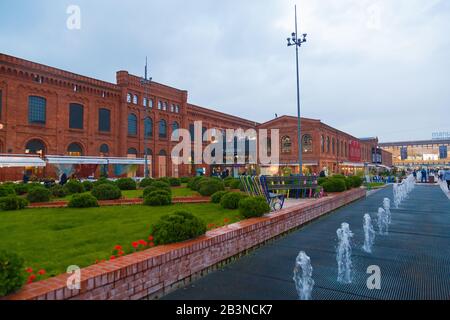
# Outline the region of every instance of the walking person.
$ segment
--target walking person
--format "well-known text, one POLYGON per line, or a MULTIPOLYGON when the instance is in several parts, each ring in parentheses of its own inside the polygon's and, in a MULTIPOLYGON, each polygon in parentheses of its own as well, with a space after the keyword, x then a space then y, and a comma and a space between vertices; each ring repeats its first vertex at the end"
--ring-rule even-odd
POLYGON ((427 181, 427 173, 424 167, 421 171, 421 181, 422 183, 426 183, 427 181))
POLYGON ((447 183, 447 188, 450 193, 450 169, 447 169, 444 174, 444 179, 447 183))

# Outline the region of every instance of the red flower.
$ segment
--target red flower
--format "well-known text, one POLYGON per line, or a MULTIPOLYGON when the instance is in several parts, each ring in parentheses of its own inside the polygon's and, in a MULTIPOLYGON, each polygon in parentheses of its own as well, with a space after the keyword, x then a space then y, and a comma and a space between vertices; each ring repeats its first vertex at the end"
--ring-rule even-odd
POLYGON ((36 275, 32 274, 34 275, 30 275, 28 278, 27 283, 30 284, 31 283, 36 279, 36 275))
POLYGON ((123 251, 119 251, 118 254, 120 256, 121 256, 125 253, 123 251))
POLYGON ((148 238, 149 241, 153 241, 154 239, 154 238, 151 234, 148 238))
POLYGON ((115 248, 115 250, 120 251, 122 250, 122 246, 118 245, 116 245, 115 248))
POLYGON ((155 247, 154 242, 149 242, 148 246, 149 244, 149 247, 154 247, 154 245, 155 247))
POLYGON ((110 260, 114 260, 116 257, 114 255, 110 257, 110 260))
POLYGON ((226 218, 224 219, 224 223, 226 223, 230 222, 230 219, 226 218))
POLYGON ((29 273, 33 273, 33 269, 30 267, 26 269, 26 272, 29 273))
POLYGON ((148 245, 147 244, 147 242, 143 240, 139 240, 138 243, 144 246, 148 245))
POLYGON ((139 245, 139 243, 137 242, 132 242, 132 246, 136 249, 139 245))
POLYGON ((47 274, 45 273, 47 272, 43 269, 42 269, 38 271, 38 274, 41 275, 47 274))

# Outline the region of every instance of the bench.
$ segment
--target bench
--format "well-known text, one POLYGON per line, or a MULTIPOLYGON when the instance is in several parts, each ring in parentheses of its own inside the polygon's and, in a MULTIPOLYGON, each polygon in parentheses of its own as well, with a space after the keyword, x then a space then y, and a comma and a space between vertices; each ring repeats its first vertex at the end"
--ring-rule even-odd
POLYGON ((318 183, 318 179, 317 176, 308 176, 293 175, 289 176, 263 176, 262 179, 267 186, 267 189, 272 192, 286 191, 288 197, 301 198, 317 198, 322 196, 321 188, 318 183))

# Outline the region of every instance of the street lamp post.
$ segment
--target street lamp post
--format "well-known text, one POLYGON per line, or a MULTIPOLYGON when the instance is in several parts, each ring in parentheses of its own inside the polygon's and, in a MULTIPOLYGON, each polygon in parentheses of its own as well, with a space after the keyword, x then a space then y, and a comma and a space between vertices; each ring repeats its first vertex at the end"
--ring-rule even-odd
POLYGON ((302 156, 302 152, 301 129, 301 125, 300 102, 300 88, 299 65, 299 48, 301 47, 302 43, 306 42, 306 38, 307 34, 302 34, 302 38, 298 38, 297 34, 297 11, 295 5, 295 32, 292 33, 290 38, 287 37, 288 47, 295 45, 296 51, 296 65, 297 87, 297 102, 298 124, 298 140, 299 172, 302 176, 302 169, 303 165, 302 156))
MULTIPOLYGON (((151 76, 149 79, 147 76, 147 68, 148 70, 147 63, 147 58, 146 56, 145 73, 144 78, 141 79, 141 83, 144 87, 145 92, 146 106, 145 104, 146 112, 149 108, 150 99, 149 96, 148 88, 150 85, 152 80, 151 76)), ((149 178, 148 163, 148 157, 147 138, 147 134, 145 124, 146 119, 144 119, 144 151, 145 149, 144 158, 145 167, 144 170, 144 174, 145 178, 149 178)))

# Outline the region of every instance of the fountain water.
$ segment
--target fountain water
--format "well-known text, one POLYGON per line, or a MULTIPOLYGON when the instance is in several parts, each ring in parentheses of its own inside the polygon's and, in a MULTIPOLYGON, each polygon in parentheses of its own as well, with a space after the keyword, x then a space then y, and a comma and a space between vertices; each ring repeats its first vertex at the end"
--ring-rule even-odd
POLYGON ((383 208, 379 208, 378 211, 377 218, 378 230, 380 235, 387 235, 388 233, 388 226, 389 226, 387 213, 386 212, 383 208))
POLYGON ((383 208, 386 212, 388 225, 389 224, 391 224, 391 218, 390 203, 390 199, 388 198, 384 198, 383 203, 383 208))
POLYGON ((341 283, 352 283, 352 254, 351 241, 353 234, 350 229, 348 223, 342 223, 341 228, 337 229, 338 244, 337 249, 337 253, 336 258, 338 266, 338 276, 337 280, 341 283))
POLYGON ((364 222, 363 226, 365 237, 365 239, 364 244, 362 248, 365 252, 370 253, 372 253, 372 247, 374 243, 375 237, 375 232, 373 227, 371 218, 369 214, 365 214, 364 217, 364 222))
POLYGON ((294 270, 294 275, 293 279, 295 283, 296 289, 300 300, 310 300, 313 288, 315 283, 312 277, 312 273, 313 269, 311 265, 310 257, 303 251, 300 251, 296 259, 294 270))
POLYGON ((401 202, 405 200, 410 192, 414 189, 415 185, 415 180, 413 176, 414 175, 410 175, 405 179, 399 184, 399 183, 394 184, 393 189, 394 200, 394 204, 395 208, 398 208, 401 202))

